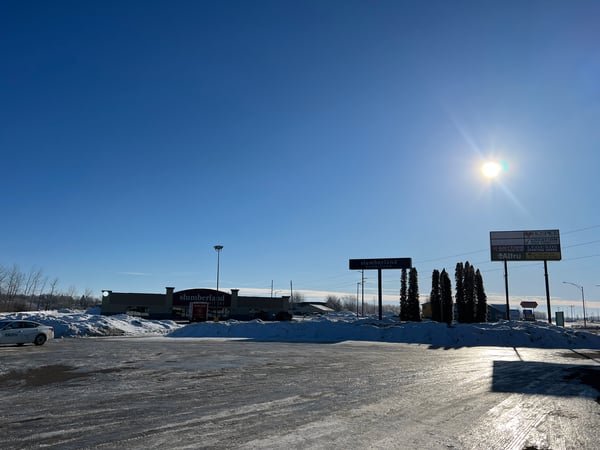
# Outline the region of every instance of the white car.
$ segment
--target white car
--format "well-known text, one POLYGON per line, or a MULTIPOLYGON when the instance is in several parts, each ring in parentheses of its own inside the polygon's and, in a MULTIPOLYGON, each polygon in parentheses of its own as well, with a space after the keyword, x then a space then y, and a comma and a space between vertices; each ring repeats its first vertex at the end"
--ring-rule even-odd
POLYGON ((0 344, 13 344, 22 345, 28 343, 32 343, 36 345, 42 345, 49 339, 54 339, 54 328, 36 322, 25 320, 8 320, 4 319, 0 321, 0 344))

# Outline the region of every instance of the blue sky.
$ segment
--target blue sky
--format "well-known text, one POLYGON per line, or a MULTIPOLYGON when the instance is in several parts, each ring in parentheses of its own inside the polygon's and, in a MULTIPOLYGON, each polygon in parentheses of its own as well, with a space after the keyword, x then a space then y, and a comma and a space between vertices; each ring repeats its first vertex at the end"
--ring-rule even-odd
MULTIPOLYGON (((138 1, 66 2, 4 1, 0 5, 0 46, 2 61, 0 91, 3 215, 0 225, 0 265, 42 268, 47 275, 59 278, 61 288, 160 293, 168 285, 178 289, 215 286, 217 256, 212 245, 222 244, 220 287, 269 294, 272 279, 276 292, 289 293, 290 282, 309 297, 324 299, 322 292, 355 295, 359 274, 348 270, 348 258, 411 257, 419 272, 421 294, 429 293, 431 270, 445 268, 453 274, 456 262, 468 260, 482 270, 488 295, 504 298, 503 264, 489 262, 489 230, 561 229, 563 261, 549 263, 550 291, 557 304, 580 306, 580 292, 562 280, 584 285, 587 301, 600 312, 600 214, 598 210, 600 145, 600 3, 592 1, 557 2, 369 1, 138 1), (507 168, 494 181, 483 178, 479 167, 487 159, 503 160, 507 168)), ((511 303, 533 296, 545 300, 543 263, 509 264, 511 303)), ((384 272, 384 292, 397 298, 399 271, 384 272)), ((366 297, 371 300, 376 290, 376 272, 367 274, 366 297)))

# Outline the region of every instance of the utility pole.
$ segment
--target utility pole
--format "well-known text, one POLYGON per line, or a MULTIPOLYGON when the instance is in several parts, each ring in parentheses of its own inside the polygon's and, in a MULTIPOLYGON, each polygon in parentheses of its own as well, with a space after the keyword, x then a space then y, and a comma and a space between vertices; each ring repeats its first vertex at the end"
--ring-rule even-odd
POLYGON ((574 305, 570 305, 571 313, 571 322, 575 321, 574 320, 574 318, 573 311, 574 305))
POLYGON ((364 288, 365 280, 364 273, 364 269, 360 272, 362 272, 361 280, 362 286, 362 305, 361 314, 364 318, 364 288))
POLYGON ((577 288, 581 291, 582 302, 583 308, 583 312, 584 328, 587 328, 586 311, 585 306, 584 287, 581 285, 575 283, 563 281, 564 284, 568 284, 572 285, 577 288))
POLYGON ((220 253, 223 248, 223 245, 215 245, 214 248, 218 255, 217 268, 216 290, 219 291, 219 280, 220 260, 220 253))
POLYGON ((357 282, 357 286, 356 303, 356 316, 359 317, 359 288, 361 284, 361 282, 357 282))
POLYGON ((510 322, 510 312, 509 297, 508 272, 507 265, 507 261, 505 258, 504 263, 504 271, 505 285, 506 307, 506 320, 510 322))

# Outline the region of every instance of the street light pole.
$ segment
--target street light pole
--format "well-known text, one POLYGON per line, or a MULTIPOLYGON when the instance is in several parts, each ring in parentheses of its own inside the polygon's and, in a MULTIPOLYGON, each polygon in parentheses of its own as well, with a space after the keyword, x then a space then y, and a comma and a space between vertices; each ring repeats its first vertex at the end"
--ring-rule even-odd
POLYGON ((569 284, 574 286, 581 290, 583 309, 584 328, 587 328, 586 317, 585 301, 584 294, 584 287, 575 283, 563 281, 564 284, 569 284))
POLYGON ((356 316, 359 317, 359 290, 361 283, 362 282, 357 282, 357 286, 356 303, 356 316))
POLYGON ((364 272, 364 268, 361 272, 361 286, 362 284, 361 291, 361 316, 364 317, 364 287, 365 281, 364 272))
POLYGON ((217 265, 217 276, 216 281, 217 279, 216 287, 217 285, 216 290, 219 291, 219 281, 220 261, 220 253, 223 248, 223 246, 221 245, 215 245, 214 248, 216 251, 218 256, 217 265))

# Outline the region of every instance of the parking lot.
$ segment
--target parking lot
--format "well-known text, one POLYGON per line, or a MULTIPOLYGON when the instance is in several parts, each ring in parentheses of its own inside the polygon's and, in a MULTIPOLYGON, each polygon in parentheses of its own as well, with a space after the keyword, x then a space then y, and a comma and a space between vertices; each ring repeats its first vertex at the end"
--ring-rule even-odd
POLYGON ((330 344, 280 343, 213 339, 121 338, 56 339, 43 346, 0 346, 0 391, 3 413, 0 419, 0 448, 333 448, 596 448, 600 445, 598 388, 600 352, 482 347, 446 349, 418 345, 353 342, 330 344))

